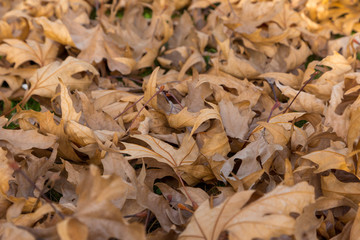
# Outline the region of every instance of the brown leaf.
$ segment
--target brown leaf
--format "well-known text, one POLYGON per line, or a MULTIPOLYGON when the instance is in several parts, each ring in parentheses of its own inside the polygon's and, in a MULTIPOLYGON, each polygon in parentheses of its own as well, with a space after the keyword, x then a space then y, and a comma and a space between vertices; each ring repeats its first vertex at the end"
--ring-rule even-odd
POLYGON ((42 44, 32 40, 28 40, 26 43, 17 39, 8 39, 4 40, 4 44, 0 45, 0 52, 6 55, 6 59, 10 62, 15 64, 14 68, 18 68, 22 64, 29 61, 32 61, 36 63, 41 67, 42 67, 55 61, 58 51, 59 45, 50 39, 46 38, 45 42, 42 44))
POLYGON ((272 191, 261 198, 251 203, 246 205, 254 191, 247 191, 239 192, 228 198, 221 204, 212 209, 208 201, 204 202, 195 212, 190 222, 185 230, 179 237, 179 239, 191 239, 195 238, 216 239, 221 235, 223 231, 227 231, 230 236, 243 236, 247 238, 268 238, 285 234, 290 235, 294 233, 295 220, 288 215, 292 212, 301 213, 304 207, 314 201, 314 192, 313 187, 304 182, 291 187, 279 186, 272 191), (261 231, 257 231, 258 227, 261 226, 261 231))
POLYGON ((74 216, 82 223, 88 227, 89 237, 91 239, 102 239, 111 237, 133 239, 145 239, 145 232, 142 225, 135 223, 128 224, 123 218, 120 209, 116 208, 110 201, 120 201, 125 202, 127 190, 127 184, 120 177, 113 175, 105 179, 101 177, 98 169, 92 165, 90 167, 90 175, 83 178, 81 182, 77 187, 77 192, 79 196, 77 204, 77 210, 74 216))
POLYGON ((26 93, 24 98, 27 99, 33 95, 37 95, 45 97, 52 97, 55 93, 56 88, 59 83, 59 77, 63 80, 64 84, 72 90, 77 89, 82 90, 87 88, 92 82, 92 78, 87 75, 79 79, 72 76, 75 74, 88 71, 94 75, 98 75, 97 71, 92 65, 85 62, 72 57, 68 57, 64 62, 55 61, 37 70, 33 77, 31 77, 29 81, 31 85, 30 89, 26 93))
POLYGON ((70 240, 75 238, 81 240, 89 239, 88 238, 88 229, 86 225, 85 225, 75 218, 68 218, 58 224, 57 225, 57 231, 59 235, 62 240, 70 240))
POLYGON ((223 100, 219 103, 220 113, 224 127, 228 136, 231 137, 235 138, 244 139, 247 134, 249 130, 249 124, 251 123, 252 119, 255 115, 256 114, 252 112, 250 108, 245 109, 241 109, 241 110, 235 106, 232 102, 223 100))
POLYGON ((124 158, 128 160, 131 159, 147 157, 153 158, 160 162, 166 163, 167 164, 174 168, 183 165, 189 165, 197 159, 199 152, 198 148, 195 141, 192 137, 188 135, 184 136, 180 148, 176 149, 170 145, 160 140, 149 135, 133 135, 132 137, 140 140, 148 144, 151 148, 151 149, 144 147, 140 145, 123 142, 121 143, 125 145, 126 150, 122 150, 119 152, 131 155, 131 156, 124 158))
POLYGON ((323 193, 326 196, 334 197, 338 196, 342 196, 346 197, 350 199, 355 203, 358 204, 360 201, 359 193, 360 191, 360 187, 359 189, 360 183, 358 182, 349 182, 345 183, 338 180, 333 173, 331 173, 327 176, 325 176, 321 177, 321 185, 323 193))

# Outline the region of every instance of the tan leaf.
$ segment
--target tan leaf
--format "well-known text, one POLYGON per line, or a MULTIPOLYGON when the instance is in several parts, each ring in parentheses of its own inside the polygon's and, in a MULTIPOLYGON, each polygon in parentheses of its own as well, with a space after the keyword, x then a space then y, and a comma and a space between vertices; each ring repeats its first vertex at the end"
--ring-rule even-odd
POLYGON ((0 45, 0 53, 5 54, 8 61, 15 64, 14 68, 18 68, 22 64, 29 61, 32 61, 36 63, 41 67, 51 63, 51 62, 55 61, 58 51, 59 47, 57 43, 47 38, 46 37, 45 43, 42 44, 32 40, 27 40, 26 43, 17 39, 8 39, 4 40, 4 44, 0 45))
POLYGON ((222 100, 219 104, 221 118, 227 135, 234 138, 244 139, 249 130, 249 124, 251 123, 252 119, 255 115, 255 113, 251 111, 251 109, 250 108, 242 110, 241 110, 235 106, 232 102, 224 100, 222 100))
POLYGON ((13 116, 12 120, 15 121, 19 119, 20 125, 28 123, 31 128, 35 127, 27 122, 31 119, 36 119, 40 126, 40 131, 44 133, 49 133, 54 135, 58 137, 59 147, 59 152, 62 157, 70 159, 74 161, 81 161, 79 157, 75 152, 69 141, 69 135, 65 134, 64 127, 64 122, 63 120, 57 125, 54 120, 54 115, 48 111, 46 112, 36 112, 32 110, 28 110, 26 111, 22 111, 17 114, 13 116), (26 121, 23 124, 22 121, 26 121))
POLYGON ((53 22, 51 21, 47 18, 42 16, 43 17, 35 18, 36 23, 37 23, 43 27, 45 36, 48 38, 58 42, 64 45, 68 45, 74 47, 75 47, 75 43, 74 43, 68 30, 62 21, 59 19, 53 22))
POLYGON ((219 155, 225 156, 229 153, 231 149, 229 144, 227 135, 224 130, 222 126, 220 121, 216 120, 215 120, 213 126, 208 130, 197 135, 197 140, 200 146, 201 146, 200 149, 201 153, 207 157, 210 157, 216 154, 221 154, 219 155))
POLYGON ((75 218, 68 218, 63 221, 57 224, 56 228, 61 240, 70 240, 75 238, 80 240, 84 240, 88 239, 88 229, 86 225, 85 225, 75 218))
POLYGON ((360 234, 360 229, 358 227, 360 223, 360 209, 358 209, 356 216, 354 220, 354 222, 352 226, 350 236, 350 240, 354 240, 358 239, 358 238, 360 234))
MULTIPOLYGON (((302 91, 297 97, 293 103, 290 108, 296 111, 305 111, 309 113, 322 113, 324 109, 325 105, 323 101, 323 100, 317 98, 315 95, 305 92, 302 91)), ((292 88, 288 86, 284 86, 280 84, 276 83, 276 85, 281 91, 284 95, 290 98, 289 103, 291 102, 298 92, 298 90, 292 89, 292 88)))
POLYGON ((64 119, 64 121, 69 121, 73 120, 78 122, 81 116, 81 112, 77 113, 73 105, 73 102, 70 96, 67 88, 61 78, 59 78, 60 89, 61 107, 62 119, 64 119))
POLYGON ((167 164, 174 168, 182 165, 186 165, 190 164, 196 160, 199 154, 199 150, 196 143, 194 139, 188 135, 184 137, 179 149, 176 149, 170 145, 156 138, 149 135, 133 135, 132 137, 143 141, 149 145, 151 149, 144 147, 140 145, 130 143, 122 142, 125 146, 126 150, 122 150, 119 152, 132 155, 124 158, 128 160, 131 159, 147 157, 153 158, 160 162, 166 163, 167 164))
POLYGON ((255 201, 249 204, 245 205, 253 194, 253 191, 245 191, 239 192, 228 198, 221 204, 212 209, 208 201, 204 202, 195 212, 190 222, 187 227, 181 234, 179 239, 218 239, 222 232, 227 231, 230 239, 235 238, 235 236, 242 236, 247 239, 258 238, 268 239, 285 234, 290 235, 294 233, 295 221, 289 214, 292 212, 297 213, 301 213, 304 207, 314 202, 314 191, 313 187, 303 182, 292 187, 278 186, 274 190, 255 201), (257 230, 261 227, 261 231, 257 230))
POLYGON ((285 146, 289 140, 290 138, 290 131, 288 131, 283 127, 280 125, 274 123, 260 122, 256 122, 261 126, 262 126, 268 130, 272 136, 273 137, 272 142, 274 144, 278 144, 282 146, 285 146))
POLYGON ((36 239, 32 234, 25 230, 9 222, 5 223, 1 223, 0 226, 0 235, 4 238, 11 240, 21 239, 26 240, 34 240, 36 239))
POLYGON ((338 149, 329 148, 319 151, 315 151, 306 155, 305 155, 301 157, 309 160, 319 165, 318 169, 314 171, 314 173, 318 173, 331 169, 337 169, 346 171, 351 173, 355 173, 354 168, 354 166, 351 166, 349 162, 346 162, 348 149, 338 149))
POLYGON ((0 128, 0 140, 5 141, 16 147, 20 148, 22 150, 27 150, 33 148, 46 149, 52 147, 57 140, 56 136, 50 134, 46 136, 46 135, 41 134, 36 130, 29 130, 25 131, 21 129, 19 130, 13 130, 0 128))
POLYGON ((86 61, 90 63, 94 62, 97 63, 101 62, 103 59, 107 59, 108 66, 111 71, 117 70, 123 74, 128 74, 132 71, 136 64, 136 62, 132 57, 127 57, 127 53, 126 46, 121 47, 117 41, 104 31, 100 23, 96 27, 89 29, 84 28, 81 24, 75 23, 69 18, 62 19, 67 28, 77 48, 83 51, 78 55, 79 59, 86 61))
POLYGON ((7 38, 11 38, 13 37, 12 32, 11 26, 5 21, 1 20, 0 21, 0 40, 6 39, 7 38))
POLYGON ((146 85, 146 88, 144 92, 144 101, 146 102, 150 100, 149 105, 153 107, 154 109, 158 109, 157 102, 157 96, 155 96, 157 91, 156 86, 157 77, 160 67, 157 67, 152 73, 146 85))
POLYGON ((56 88, 59 83, 59 77, 63 80, 64 84, 72 90, 77 89, 82 90, 87 88, 92 82, 92 78, 87 75, 79 79, 73 77, 73 75, 82 72, 89 72, 94 75, 98 75, 97 71, 92 65, 85 62, 72 57, 68 57, 64 62, 60 62, 56 61, 49 64, 37 70, 33 77, 31 77, 29 81, 31 85, 30 89, 26 93, 24 98, 27 99, 34 95, 39 95, 45 97, 52 97, 55 93, 56 88))
POLYGON ((323 193, 326 196, 332 197, 335 196, 342 196, 346 197, 350 199, 355 203, 358 204, 360 201, 360 183, 358 182, 349 182, 345 183, 338 180, 333 173, 331 173, 327 176, 322 176, 321 179, 321 185, 323 193))
POLYGON ((347 141, 349 149, 349 151, 352 151, 354 146, 354 144, 358 143, 359 139, 360 127, 359 121, 360 115, 360 108, 359 101, 356 101, 356 104, 355 102, 352 110, 351 108, 350 117, 349 128, 347 136, 347 141))
POLYGON ((177 114, 172 114, 168 117, 169 125, 174 128, 189 127, 193 127, 191 131, 190 136, 199 128, 201 124, 210 119, 217 119, 221 121, 221 117, 219 113, 218 108, 216 105, 212 104, 210 105, 214 108, 208 108, 200 110, 200 112, 196 113, 189 112, 186 107, 177 114))
POLYGON ((264 165, 272 156, 277 150, 281 150, 284 148, 277 144, 271 144, 267 143, 265 139, 262 137, 257 140, 251 143, 245 148, 240 151, 230 158, 227 162, 223 167, 221 171, 223 172, 224 176, 229 176, 230 173, 229 170, 232 169, 227 166, 229 164, 233 166, 235 159, 241 159, 242 163, 236 175, 240 179, 241 179, 249 175, 262 169, 261 165, 264 165), (256 160, 260 156, 260 163, 256 160), (225 172, 225 168, 227 171, 225 172))
POLYGON ((329 100, 331 95, 333 86, 334 86, 340 82, 344 81, 344 75, 352 70, 352 68, 350 64, 343 56, 336 52, 334 52, 333 55, 328 56, 319 62, 315 61, 310 63, 307 69, 304 74, 303 83, 309 79, 311 75, 315 70, 316 65, 323 65, 328 66, 332 68, 331 70, 324 73, 317 79, 312 80, 305 88, 306 91, 314 95, 318 98, 324 100, 329 100))

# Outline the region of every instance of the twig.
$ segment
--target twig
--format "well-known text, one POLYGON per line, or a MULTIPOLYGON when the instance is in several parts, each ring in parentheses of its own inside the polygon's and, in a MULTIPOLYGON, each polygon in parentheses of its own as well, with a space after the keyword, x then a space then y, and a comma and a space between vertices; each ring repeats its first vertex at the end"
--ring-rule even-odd
POLYGON ((134 106, 144 98, 144 96, 143 96, 140 98, 135 102, 128 107, 119 114, 114 118, 116 120, 122 115, 126 112, 131 108, 134 106))
POLYGON ((332 70, 332 68, 328 66, 322 65, 316 65, 314 69, 315 69, 315 72, 310 75, 310 77, 303 85, 299 90, 298 92, 287 107, 285 109, 282 113, 284 114, 285 113, 289 110, 290 107, 293 103, 300 93, 305 87, 308 83, 310 83, 313 79, 317 79, 321 77, 325 72, 332 70))
POLYGON ((267 119, 267 122, 269 122, 274 110, 280 107, 280 103, 277 98, 276 96, 275 87, 274 89, 274 84, 275 80, 272 78, 265 78, 265 79, 269 84, 272 90, 275 102, 273 106, 267 119))

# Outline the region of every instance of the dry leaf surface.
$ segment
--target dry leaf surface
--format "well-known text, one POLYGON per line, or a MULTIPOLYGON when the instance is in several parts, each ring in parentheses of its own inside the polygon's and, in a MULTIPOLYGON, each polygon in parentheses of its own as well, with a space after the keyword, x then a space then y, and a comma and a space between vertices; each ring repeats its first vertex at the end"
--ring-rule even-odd
POLYGON ((267 0, 168 0, 98 0, 54 1, 2 0, 0 7, 0 239, 218 239, 358 239, 360 219, 360 142, 360 9, 356 1, 344 0, 267 0))

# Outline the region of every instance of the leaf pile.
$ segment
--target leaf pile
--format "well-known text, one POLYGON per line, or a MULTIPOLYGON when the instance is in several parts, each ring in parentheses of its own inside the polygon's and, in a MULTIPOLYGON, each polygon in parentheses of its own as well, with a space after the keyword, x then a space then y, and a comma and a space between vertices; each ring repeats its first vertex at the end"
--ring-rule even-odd
POLYGON ((359 72, 360 40, 360 8, 356 1, 344 0, 267 0, 128 0, 3 0, 0 4, 0 184, 0 239, 311 239, 358 239, 360 232, 360 166, 359 161, 360 139, 360 76, 359 72))

